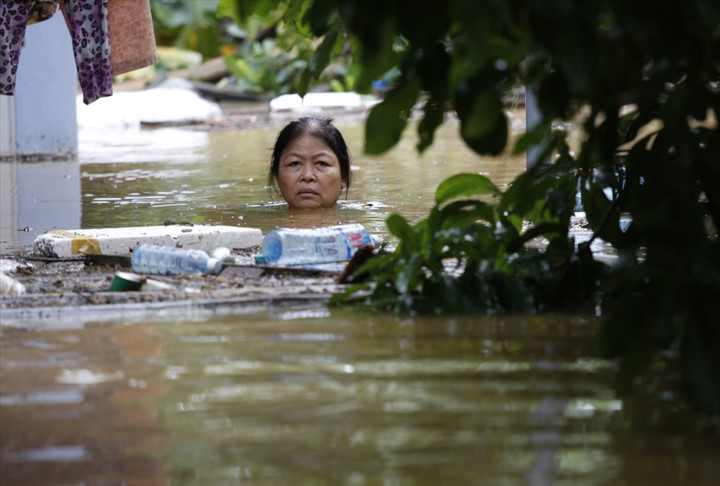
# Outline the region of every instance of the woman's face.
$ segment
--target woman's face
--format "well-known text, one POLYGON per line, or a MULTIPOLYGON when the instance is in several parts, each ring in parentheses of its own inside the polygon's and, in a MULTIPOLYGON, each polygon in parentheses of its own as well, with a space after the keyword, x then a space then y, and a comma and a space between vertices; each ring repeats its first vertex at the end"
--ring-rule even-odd
POLYGON ((321 139, 309 134, 304 134, 291 142, 283 152, 280 157, 278 168, 277 181, 280 192, 291 208, 301 208, 305 209, 330 207, 335 205, 346 183, 342 179, 339 160, 330 147, 321 139))

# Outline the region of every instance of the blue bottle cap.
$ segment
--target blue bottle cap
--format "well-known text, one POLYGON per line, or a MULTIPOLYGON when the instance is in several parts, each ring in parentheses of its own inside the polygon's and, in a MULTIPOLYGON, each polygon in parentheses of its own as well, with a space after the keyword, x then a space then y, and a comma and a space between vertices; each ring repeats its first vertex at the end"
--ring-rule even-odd
POLYGON ((270 241, 264 242, 262 249, 263 255, 265 262, 270 263, 274 262, 280 259, 283 250, 282 243, 279 239, 271 239, 270 241))

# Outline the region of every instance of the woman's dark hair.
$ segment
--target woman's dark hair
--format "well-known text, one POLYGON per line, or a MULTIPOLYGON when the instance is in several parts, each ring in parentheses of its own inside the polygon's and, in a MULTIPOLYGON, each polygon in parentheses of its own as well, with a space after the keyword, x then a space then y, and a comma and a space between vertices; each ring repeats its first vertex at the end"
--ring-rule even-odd
POLYGON ((323 140, 338 158, 342 179, 345 183, 346 194, 351 182, 350 157, 348 149, 342 134, 332 123, 332 119, 321 117, 303 117, 291 122, 282 129, 278 136, 272 152, 271 161, 268 178, 268 185, 276 187, 276 183, 280 164, 280 158, 288 145, 301 136, 308 134, 323 140))

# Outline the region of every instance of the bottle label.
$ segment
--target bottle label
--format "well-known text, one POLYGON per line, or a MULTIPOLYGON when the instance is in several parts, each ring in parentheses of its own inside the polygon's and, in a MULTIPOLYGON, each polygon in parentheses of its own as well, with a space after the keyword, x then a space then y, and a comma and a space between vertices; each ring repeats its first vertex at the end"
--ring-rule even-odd
POLYGON ((210 259, 204 251, 172 247, 152 245, 140 245, 133 250, 131 258, 131 264, 134 271, 142 273, 160 274, 165 275, 182 274, 213 273, 218 270, 217 260, 210 259))
POLYGON ((349 260, 359 248, 373 244, 372 238, 364 227, 358 224, 350 224, 341 226, 309 229, 289 229, 283 228, 270 231, 263 240, 262 253, 267 264, 276 264, 293 265, 322 263, 349 260))
POLYGON ((316 237, 316 254, 324 258, 335 260, 349 260, 358 249, 371 244, 372 242, 366 231, 356 231, 344 229, 338 229, 336 233, 328 235, 324 235, 316 237))

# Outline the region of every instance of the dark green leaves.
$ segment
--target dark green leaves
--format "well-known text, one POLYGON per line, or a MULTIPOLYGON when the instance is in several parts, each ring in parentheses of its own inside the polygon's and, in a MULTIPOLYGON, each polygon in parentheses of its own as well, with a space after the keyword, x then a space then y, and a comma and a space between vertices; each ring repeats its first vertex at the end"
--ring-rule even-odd
POLYGON ((417 132, 420 140, 417 146, 417 150, 421 153, 433 143, 435 130, 443 123, 445 114, 445 104, 431 98, 426 101, 423 110, 424 115, 418 126, 417 132))
POLYGON ((325 35, 321 44, 312 55, 309 60, 298 87, 298 94, 303 97, 307 92, 310 80, 319 78, 322 72, 330 62, 332 54, 338 51, 343 46, 338 42, 340 39, 340 25, 336 24, 330 28, 325 35))
MULTIPOLYGON (((575 258, 572 244, 566 237, 567 227, 557 223, 560 218, 553 214, 553 207, 545 209, 547 222, 523 229, 517 218, 500 210, 499 197, 489 201, 463 198, 479 196, 501 196, 506 203, 510 196, 501 194, 497 187, 486 177, 478 174, 458 174, 443 181, 437 189, 436 201, 427 218, 413 225, 400 215, 391 215, 387 221, 389 232, 399 240, 394 252, 380 256, 385 264, 372 267, 370 281, 334 302, 352 302, 359 295, 369 292, 365 299, 373 307, 391 308, 400 313, 427 313, 440 314, 502 312, 529 312, 562 307, 568 298, 576 304, 592 301, 595 281, 599 275, 599 268, 594 266, 592 260, 575 258), (541 236, 550 239, 552 251, 546 253, 526 246, 530 239, 541 236), (553 267, 561 268, 563 272, 548 272, 553 267)), ((574 200, 574 193, 565 193, 568 198, 574 200)), ((568 206, 556 203, 558 209, 568 206)))
POLYGON ((411 293, 415 290, 419 283, 422 270, 422 260, 419 255, 415 255, 402 264, 395 280, 395 286, 398 292, 403 296, 411 293))
POLYGON ((389 92, 385 100, 373 107, 366 121, 366 132, 367 136, 365 150, 369 154, 379 154, 388 150, 398 142, 404 130, 412 108, 419 94, 419 82, 415 80, 409 80, 389 92))
POLYGON ((452 198, 464 196, 469 196, 489 194, 496 195, 500 194, 499 190, 487 177, 477 174, 458 174, 447 179, 440 184, 437 189, 435 199, 437 203, 442 203, 452 198))
POLYGON ((278 7, 277 1, 271 0, 219 0, 217 7, 217 18, 229 17, 241 24, 248 20, 253 15, 264 15, 278 7))
POLYGON ((411 254, 419 251, 419 243, 416 236, 414 228, 410 226, 406 219, 400 215, 394 214, 387 219, 387 225, 390 233, 398 238, 403 246, 406 254, 411 254))
POLYGON ((461 136, 471 149, 480 154, 498 155, 503 151, 507 142, 508 132, 508 124, 502 106, 500 94, 492 83, 497 77, 497 73, 491 70, 481 72, 475 76, 460 83, 455 89, 454 105, 461 122, 461 136))

